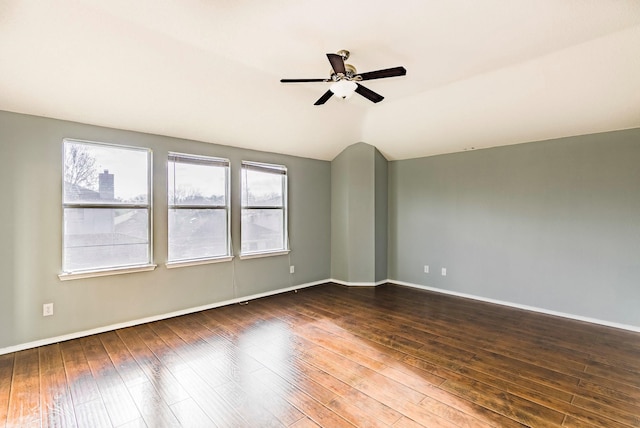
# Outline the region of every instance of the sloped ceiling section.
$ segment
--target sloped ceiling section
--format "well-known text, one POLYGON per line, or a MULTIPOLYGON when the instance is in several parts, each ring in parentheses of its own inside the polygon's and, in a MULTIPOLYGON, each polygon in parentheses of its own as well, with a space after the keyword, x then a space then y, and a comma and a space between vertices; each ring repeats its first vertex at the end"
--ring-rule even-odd
POLYGON ((402 159, 477 148, 640 126, 640 3, 636 0, 520 0, 457 0, 447 1, 411 0, 328 3, 291 0, 237 2, 222 0, 108 0, 58 0, 54 2, 0 0, 0 109, 209 142, 329 160, 358 140, 377 146, 389 159, 402 159), (345 101, 332 98, 322 107, 312 105, 328 88, 326 83, 280 84, 279 78, 328 77, 330 68, 324 53, 350 49, 350 62, 361 72, 402 65, 408 69, 407 76, 366 82, 366 86, 386 97, 377 105, 357 96, 345 101))
POLYGON ((640 126, 640 27, 636 26, 622 31, 520 63, 395 100, 369 111, 364 124, 364 141, 375 146, 390 159, 403 159, 504 145, 631 128, 640 126))

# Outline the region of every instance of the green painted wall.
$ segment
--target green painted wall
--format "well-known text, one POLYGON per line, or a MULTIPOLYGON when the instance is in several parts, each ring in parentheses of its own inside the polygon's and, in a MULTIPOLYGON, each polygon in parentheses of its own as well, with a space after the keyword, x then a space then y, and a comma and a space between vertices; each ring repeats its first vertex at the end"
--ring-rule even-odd
POLYGON ((375 282, 384 281, 388 279, 388 271, 387 273, 388 262, 387 256, 388 244, 388 160, 376 149, 374 153, 374 173, 375 199, 374 203, 375 227, 375 282))
POLYGON ((375 237, 374 232, 374 192, 373 181, 374 175, 373 162, 373 147, 363 143, 357 143, 347 148, 332 161, 332 242, 331 246, 332 278, 348 282, 374 282, 375 269, 374 260, 375 237))
POLYGON ((0 112, 0 192, 3 202, 0 214, 0 348, 158 315, 330 278, 330 243, 331 167, 329 162, 119 130, 5 112, 0 112), (57 276, 61 268, 62 246, 62 211, 61 207, 62 141, 64 137, 151 148, 153 152, 153 206, 155 271, 60 282, 57 276), (240 190, 240 161, 247 160, 287 165, 289 177, 289 216, 290 260, 295 267, 295 274, 289 275, 289 256, 279 256, 223 263, 171 269, 164 267, 167 252, 166 159, 168 151, 173 151, 230 158, 232 171, 232 237, 235 250, 239 250, 240 190), (54 302, 55 312, 53 317, 42 318, 42 303, 54 302))
POLYGON ((357 143, 347 148, 332 161, 332 275, 332 279, 353 283, 363 283, 372 284, 378 281, 387 279, 387 161, 374 146, 363 143, 357 143))
POLYGON ((598 134, 417 159, 389 162, 372 146, 360 142, 344 150, 333 163, 10 113, 0 111, 0 194, 4 203, 0 215, 0 348, 148 317, 331 278, 354 283, 372 283, 386 278, 633 326, 640 326, 640 150, 640 129, 598 134), (64 137, 152 148, 154 159, 154 237, 156 271, 61 282, 58 278, 62 254, 62 212, 61 205, 62 141, 64 137), (234 249, 238 250, 240 160, 285 164, 289 173, 289 234, 292 250, 290 256, 280 256, 166 270, 166 152, 175 151, 230 158, 232 169, 232 230, 234 249), (55 316, 43 318, 41 313, 44 302, 55 302, 55 316), (449 269, 446 278, 440 275, 441 266, 449 269), (289 263, 295 265, 295 274, 289 275, 289 263), (428 275, 422 271, 426 263, 432 268, 428 275))
POLYGON ((391 162, 389 166, 389 277, 396 280, 627 325, 640 326, 640 129, 634 129, 416 159, 391 162), (425 264, 431 266, 429 275, 422 272, 425 264), (447 267, 447 276, 440 276, 441 267, 447 267))

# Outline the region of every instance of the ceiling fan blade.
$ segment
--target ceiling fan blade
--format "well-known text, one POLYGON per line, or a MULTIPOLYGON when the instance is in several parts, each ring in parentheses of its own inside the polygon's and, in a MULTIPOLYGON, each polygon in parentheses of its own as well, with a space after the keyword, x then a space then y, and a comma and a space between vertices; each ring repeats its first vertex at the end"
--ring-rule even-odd
POLYGON ((362 80, 369 80, 383 78, 393 77, 398 76, 402 76, 406 75, 406 69, 403 66, 397 67, 379 70, 364 73, 360 74, 362 80))
POLYGON ((355 92, 375 103, 381 102, 384 98, 384 97, 365 87, 359 84, 357 84, 357 89, 356 87, 355 92))
POLYGON ((342 74, 346 74, 346 71, 343 57, 337 54, 327 53, 329 54, 326 54, 333 69, 336 74, 340 73, 342 74))
POLYGON ((319 79, 281 79, 280 82, 283 83, 292 83, 311 82, 326 82, 329 80, 327 79, 323 79, 317 78, 319 79))
POLYGON ((325 103, 328 99, 330 99, 333 94, 333 92, 329 90, 323 94, 314 104, 315 105, 321 105, 325 103))

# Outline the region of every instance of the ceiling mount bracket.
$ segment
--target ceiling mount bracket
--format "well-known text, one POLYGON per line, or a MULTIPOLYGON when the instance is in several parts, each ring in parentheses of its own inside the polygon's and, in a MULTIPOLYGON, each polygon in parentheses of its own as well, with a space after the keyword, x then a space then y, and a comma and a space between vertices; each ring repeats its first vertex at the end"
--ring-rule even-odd
POLYGON ((349 58, 350 54, 351 53, 347 50, 340 50, 336 52, 336 54, 342 57, 345 61, 349 58))

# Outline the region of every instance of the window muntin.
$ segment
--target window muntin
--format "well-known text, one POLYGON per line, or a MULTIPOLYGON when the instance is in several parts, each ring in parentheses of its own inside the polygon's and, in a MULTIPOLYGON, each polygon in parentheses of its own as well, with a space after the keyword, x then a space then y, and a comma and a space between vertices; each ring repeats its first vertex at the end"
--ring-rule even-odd
POLYGON ((127 267, 146 266, 152 262, 151 231, 151 153, 149 149, 65 139, 63 143, 63 255, 62 270, 66 273, 105 270, 127 267))
POLYGON ((225 159, 176 153, 169 153, 168 166, 168 263, 206 260, 230 256, 229 199, 229 161, 225 159))
POLYGON ((241 216, 241 254, 248 255, 284 251, 288 251, 287 220, 287 170, 285 166, 243 161, 242 165, 241 216))

